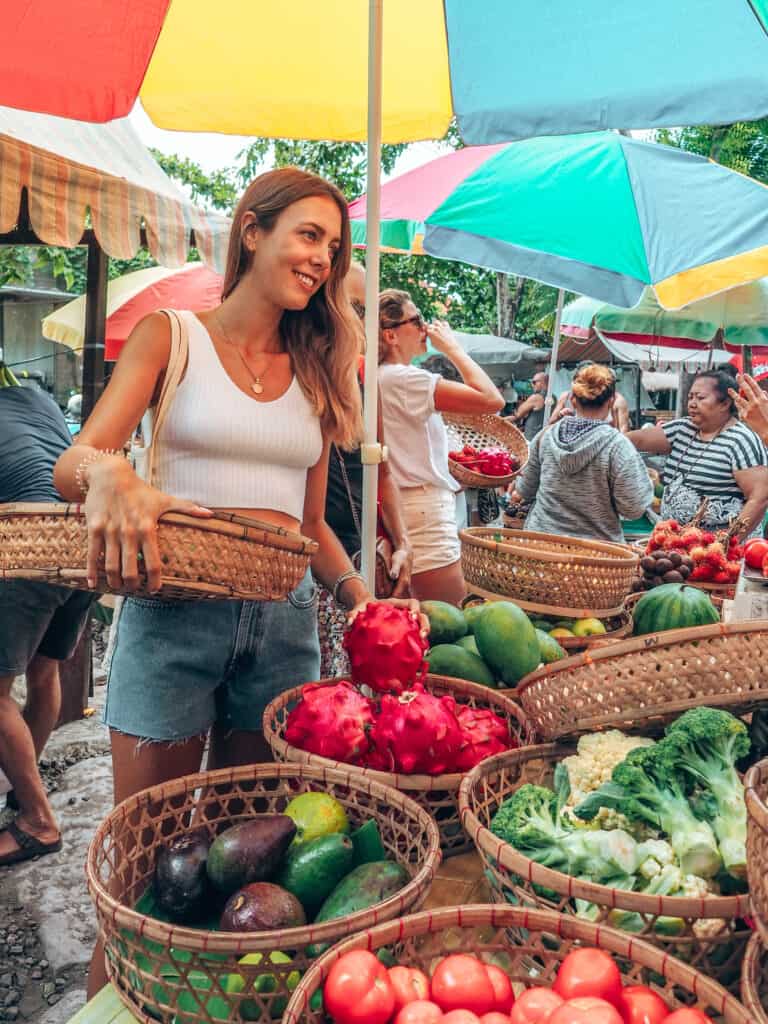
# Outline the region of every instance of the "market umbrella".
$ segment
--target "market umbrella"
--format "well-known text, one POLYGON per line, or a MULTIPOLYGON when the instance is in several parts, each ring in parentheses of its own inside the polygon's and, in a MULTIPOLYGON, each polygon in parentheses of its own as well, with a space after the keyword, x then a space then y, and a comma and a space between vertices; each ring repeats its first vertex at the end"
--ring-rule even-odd
MULTIPOLYGON (((463 350, 477 363, 484 368, 497 385, 514 377, 521 379, 530 377, 543 364, 549 360, 550 348, 539 348, 513 339, 487 334, 474 334, 456 331, 456 337, 463 350)), ((414 362, 421 363, 432 356, 441 354, 432 346, 428 338, 427 351, 424 355, 415 358, 414 362)))
MULTIPOLYGON (((161 308, 189 309, 199 311, 215 307, 220 301, 223 282, 222 276, 200 262, 190 262, 179 269, 154 267, 128 273, 110 281, 107 290, 107 312, 105 346, 105 360, 115 360, 132 329, 145 316, 161 308)), ((86 296, 81 296, 56 309, 42 320, 42 332, 44 337, 78 349, 84 345, 86 296)))

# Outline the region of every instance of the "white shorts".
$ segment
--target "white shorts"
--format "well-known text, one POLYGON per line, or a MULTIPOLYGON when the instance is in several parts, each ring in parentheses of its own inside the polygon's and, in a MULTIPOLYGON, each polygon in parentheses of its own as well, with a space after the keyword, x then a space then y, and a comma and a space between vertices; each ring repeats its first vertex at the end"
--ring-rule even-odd
POLYGON ((458 536, 456 518, 456 494, 448 489, 430 485, 420 485, 400 490, 403 514, 414 556, 413 569, 414 574, 452 565, 460 559, 460 544, 458 536))

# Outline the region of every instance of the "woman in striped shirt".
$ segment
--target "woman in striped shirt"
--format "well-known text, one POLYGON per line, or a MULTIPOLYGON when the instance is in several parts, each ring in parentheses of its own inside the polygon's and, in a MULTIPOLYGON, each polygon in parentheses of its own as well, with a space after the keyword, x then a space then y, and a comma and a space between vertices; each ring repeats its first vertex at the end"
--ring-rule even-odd
POLYGON ((682 523, 690 522, 705 497, 709 503, 702 523, 711 529, 725 528, 738 518, 739 535, 762 534, 763 517, 768 506, 768 455, 760 437, 738 420, 736 407, 729 391, 735 381, 721 369, 697 373, 688 396, 688 417, 646 429, 630 432, 627 436, 639 450, 667 456, 663 474, 664 490, 661 511, 662 518, 672 518, 682 523))

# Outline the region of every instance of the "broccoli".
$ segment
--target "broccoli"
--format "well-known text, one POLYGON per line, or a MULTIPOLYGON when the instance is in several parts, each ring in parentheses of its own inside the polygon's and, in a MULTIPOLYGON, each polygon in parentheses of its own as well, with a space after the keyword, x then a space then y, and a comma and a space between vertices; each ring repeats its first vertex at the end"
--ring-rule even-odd
POLYGON ((631 820, 641 820, 666 834, 684 873, 712 878, 719 871, 722 863, 715 835, 710 824, 697 819, 687 800, 682 782, 659 755, 659 749, 666 739, 650 747, 634 749, 613 771, 611 780, 586 798, 574 811, 578 818, 588 821, 596 816, 601 807, 612 807, 631 820))
POLYGON ((706 707, 690 709, 668 727, 666 737, 659 745, 659 755, 671 773, 681 774, 688 783, 693 808, 698 817, 710 823, 718 840, 725 870, 739 878, 746 878, 746 843, 747 819, 743 787, 735 763, 749 752, 750 740, 746 725, 727 711, 706 707))

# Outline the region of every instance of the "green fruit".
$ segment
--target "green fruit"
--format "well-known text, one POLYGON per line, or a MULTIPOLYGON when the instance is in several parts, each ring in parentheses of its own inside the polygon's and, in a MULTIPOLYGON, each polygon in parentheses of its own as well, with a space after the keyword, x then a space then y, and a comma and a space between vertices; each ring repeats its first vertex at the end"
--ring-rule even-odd
POLYGON ((464 608, 462 613, 465 620, 468 632, 473 634, 474 630, 474 625, 477 619, 487 605, 486 601, 471 605, 464 608))
POLYGON ((720 616, 706 592, 695 587, 678 583, 667 583, 650 590, 639 599, 633 609, 633 632, 636 636, 674 629, 713 624, 720 622, 720 616))
POLYGON ((552 663, 567 657, 567 653, 559 644, 556 639, 542 630, 537 629, 536 634, 539 644, 541 660, 546 664, 552 663))
POLYGON ((467 633, 468 628, 463 612, 453 605, 441 601, 428 600, 420 602, 420 610, 428 617, 430 624, 429 642, 433 645, 452 643, 467 633))
POLYGON ((495 677, 481 657, 455 644, 442 644, 430 649, 427 653, 426 658, 430 673, 473 681, 491 687, 495 686, 495 677))
POLYGON ((208 852, 206 868, 209 879, 221 893, 229 895, 249 883, 265 880, 273 875, 296 834, 296 827, 291 818, 283 814, 259 814, 250 819, 228 828, 215 839, 208 852))
POLYGON ((359 828, 350 834, 354 849, 354 866, 386 859, 386 853, 377 824, 375 819, 369 819, 359 828))
MULTIPOLYGON (((278 988, 278 978, 273 972, 263 971, 254 976, 251 986, 253 991, 260 994, 270 994, 278 988)), ((258 1021, 262 1014, 261 1007, 257 1001, 244 999, 240 1004, 239 1012, 242 1019, 246 1021, 258 1021)), ((238 973, 228 974, 224 988, 226 993, 234 994, 244 991, 247 979, 238 973)), ((269 1005, 270 1015, 274 1020, 282 1015, 288 1002, 287 997, 281 996, 270 1001, 269 1005)), ((247 954, 238 961, 240 965, 260 965, 265 955, 257 952, 247 954)), ((291 958, 279 951, 268 953, 268 961, 273 964, 291 964, 291 958)), ((286 980, 287 989, 291 992, 296 988, 301 976, 300 972, 296 970, 289 973, 286 980)))
POLYGON ((463 637, 458 640, 456 645, 479 657, 479 652, 474 635, 469 634, 469 635, 463 637))
POLYGON ((354 856, 354 846, 351 838, 341 833, 335 833, 299 844, 291 848, 275 881, 299 900, 310 919, 340 881, 352 868, 354 856))
POLYGON ((348 819, 343 805, 333 797, 323 792, 306 792, 292 799, 285 809, 285 814, 295 822, 296 830, 295 844, 299 844, 332 833, 349 831, 348 819))
POLYGON ((490 602, 475 624, 475 636, 481 656, 496 676, 509 686, 514 686, 523 677, 537 668, 541 659, 538 639, 534 628, 525 612, 512 602, 490 602))
POLYGON ((582 619, 576 620, 571 627, 574 636, 579 637, 587 637, 595 635, 601 635, 607 632, 605 625, 600 619, 591 617, 582 619))

